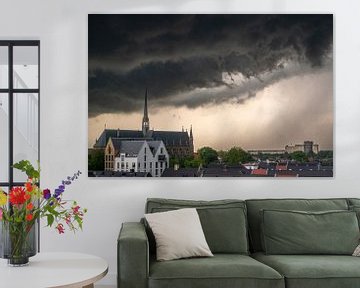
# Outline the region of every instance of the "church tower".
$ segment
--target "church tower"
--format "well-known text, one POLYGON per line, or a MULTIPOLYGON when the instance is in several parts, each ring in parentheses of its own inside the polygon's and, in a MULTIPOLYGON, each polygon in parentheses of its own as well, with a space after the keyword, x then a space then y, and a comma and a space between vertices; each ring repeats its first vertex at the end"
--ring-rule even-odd
POLYGON ((192 126, 191 124, 190 130, 189 141, 191 153, 193 156, 194 150, 193 137, 192 126))
POLYGON ((147 101, 147 87, 146 89, 145 96, 144 113, 142 123, 142 131, 145 138, 149 130, 150 125, 148 116, 147 101))

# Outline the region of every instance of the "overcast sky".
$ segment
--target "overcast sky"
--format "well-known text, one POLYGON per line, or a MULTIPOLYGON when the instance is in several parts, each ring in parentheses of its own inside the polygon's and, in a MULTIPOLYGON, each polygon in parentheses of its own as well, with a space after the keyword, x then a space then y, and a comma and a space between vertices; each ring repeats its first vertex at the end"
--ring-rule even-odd
POLYGON ((313 140, 320 144, 320 149, 333 149, 333 78, 332 65, 333 15, 104 15, 89 15, 89 147, 105 128, 140 129, 141 125, 145 88, 149 91, 149 110, 150 126, 156 130, 169 130, 180 131, 183 126, 188 129, 193 124, 195 147, 209 146, 219 149, 227 149, 233 146, 240 146, 247 149, 283 148, 287 144, 313 140))

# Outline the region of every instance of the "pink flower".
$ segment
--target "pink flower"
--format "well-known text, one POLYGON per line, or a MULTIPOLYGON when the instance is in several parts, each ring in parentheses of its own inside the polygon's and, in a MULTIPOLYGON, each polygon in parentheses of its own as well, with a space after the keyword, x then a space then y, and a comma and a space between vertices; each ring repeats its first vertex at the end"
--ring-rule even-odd
POLYGON ((1 207, 0 209, 0 220, 2 220, 3 216, 3 212, 1 207))
POLYGON ((79 212, 80 206, 74 206, 76 207, 72 207, 73 213, 75 215, 79 214, 79 212))
POLYGON ((55 228, 57 229, 59 234, 63 234, 65 230, 63 226, 63 224, 59 223, 55 228))

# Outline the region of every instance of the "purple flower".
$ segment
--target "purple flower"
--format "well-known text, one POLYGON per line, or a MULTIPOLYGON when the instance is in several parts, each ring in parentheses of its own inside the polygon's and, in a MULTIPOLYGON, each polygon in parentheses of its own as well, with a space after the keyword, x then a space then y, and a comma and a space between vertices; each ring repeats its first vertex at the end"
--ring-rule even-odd
POLYGON ((43 196, 46 200, 50 198, 51 197, 51 193, 49 189, 44 189, 43 192, 43 196))
POLYGON ((59 185, 57 189, 55 189, 54 193, 54 197, 59 200, 61 194, 65 191, 66 185, 70 185, 75 179, 78 179, 78 176, 83 173, 81 173, 78 169, 78 172, 74 173, 73 177, 69 176, 65 179, 67 180, 62 180, 61 184, 59 185))
POLYGON ((63 189, 55 189, 54 196, 55 198, 59 200, 60 196, 64 191, 63 189))

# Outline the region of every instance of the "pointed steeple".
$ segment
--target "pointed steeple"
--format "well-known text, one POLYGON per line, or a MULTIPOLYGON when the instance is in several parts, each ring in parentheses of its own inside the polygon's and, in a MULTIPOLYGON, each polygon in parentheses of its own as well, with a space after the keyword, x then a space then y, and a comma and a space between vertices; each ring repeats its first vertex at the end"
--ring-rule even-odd
POLYGON ((190 130, 189 141, 191 154, 195 153, 194 152, 194 142, 193 135, 192 126, 191 124, 190 130))
POLYGON ((146 87, 145 96, 144 113, 142 123, 142 131, 144 136, 144 138, 149 130, 150 125, 148 115, 147 100, 148 96, 147 89, 146 87))

